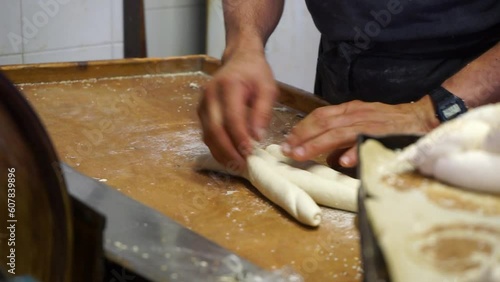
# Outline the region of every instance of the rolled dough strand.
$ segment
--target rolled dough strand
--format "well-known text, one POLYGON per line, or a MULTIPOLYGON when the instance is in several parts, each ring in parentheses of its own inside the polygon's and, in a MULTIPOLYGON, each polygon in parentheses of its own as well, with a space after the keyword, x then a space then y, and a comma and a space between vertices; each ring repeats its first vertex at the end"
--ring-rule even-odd
MULTIPOLYGON (((445 123, 435 129, 423 137, 414 144, 409 146, 402 151, 398 158, 399 161, 408 161, 413 165, 421 170, 425 174, 430 174, 434 167, 429 167, 428 163, 434 163, 434 159, 449 154, 451 150, 450 145, 459 150, 466 150, 480 148, 483 144, 489 140, 483 141, 489 134, 490 129, 500 128, 500 103, 483 106, 473 109, 455 119, 445 123)), ((496 151, 496 147, 491 143, 486 145, 485 149, 496 151)), ((489 137, 495 140, 495 137, 489 137)))
POLYGON ((404 161, 408 161, 414 166, 419 168, 423 174, 430 175, 433 169, 432 165, 436 159, 442 156, 456 153, 470 149, 481 147, 490 129, 490 125, 480 120, 471 120, 457 119, 443 124, 420 139, 415 143, 403 149, 399 155, 397 160, 404 161))
POLYGON ((312 226, 318 226, 321 221, 321 211, 319 207, 310 196, 303 190, 285 178, 279 176, 273 163, 269 163, 259 156, 261 149, 257 149, 257 154, 251 155, 247 157, 247 165, 248 169, 246 178, 265 196, 274 203, 285 210, 300 222, 312 226))
POLYGON ((473 150, 454 155, 445 156, 437 160, 434 169, 434 177, 450 184, 465 188, 471 190, 500 194, 500 175, 499 171, 500 163, 500 155, 485 151, 473 150))
POLYGON ((282 154, 281 147, 280 145, 274 144, 270 144, 272 145, 268 145, 265 150, 270 154, 275 157, 277 161, 289 164, 295 162, 294 160, 282 154))
MULTIPOLYGON (((275 161, 274 162, 276 170, 279 174, 305 191, 317 203, 321 205, 353 212, 357 212, 357 203, 358 185, 350 185, 334 180, 334 181, 317 175, 305 170, 290 166, 286 164, 275 161)), ((268 163, 273 163, 273 160, 279 160, 265 150, 259 154, 268 163)))
POLYGON ((500 124, 499 126, 493 127, 490 130, 483 143, 482 148, 484 150, 492 153, 499 154, 500 154, 500 124))
POLYGON ((200 170, 205 170, 219 172, 234 176, 243 177, 242 175, 229 169, 228 169, 221 164, 215 160, 211 154, 206 154, 198 157, 195 162, 195 169, 200 170))
POLYGON ((353 187, 353 189, 357 189, 360 184, 359 180, 348 176, 337 171, 325 165, 323 165, 313 161, 309 161, 299 162, 287 157, 282 154, 281 150, 281 146, 276 144, 272 144, 267 147, 266 151, 276 158, 280 162, 288 164, 293 167, 308 171, 313 174, 342 185, 353 187))
POLYGON ((200 170, 207 170, 220 172, 235 176, 243 177, 248 180, 266 197, 275 204, 282 208, 301 223, 312 226, 318 226, 321 221, 321 210, 311 197, 305 192, 289 181, 282 177, 278 177, 273 167, 273 163, 268 163, 258 156, 252 155, 247 158, 247 171, 242 174, 235 173, 228 170, 214 159, 210 154, 206 154, 197 158, 196 163, 196 168, 200 170))

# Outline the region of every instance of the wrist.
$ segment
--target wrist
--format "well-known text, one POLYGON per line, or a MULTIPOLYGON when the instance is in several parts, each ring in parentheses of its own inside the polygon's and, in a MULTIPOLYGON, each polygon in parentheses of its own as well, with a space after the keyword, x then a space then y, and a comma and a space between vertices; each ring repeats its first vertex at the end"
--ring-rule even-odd
MULTIPOLYGON (((467 108, 469 108, 473 107, 476 103, 477 102, 470 98, 472 97, 467 97, 467 91, 463 91, 466 90, 458 84, 458 86, 456 82, 452 77, 443 82, 441 86, 447 90, 448 91, 461 98, 464 102, 467 108)), ((471 92, 471 89, 469 89, 469 92, 471 92)))
POLYGON ((242 34, 235 37, 232 37, 227 39, 226 47, 222 56, 222 63, 228 60, 232 57, 239 53, 247 54, 253 54, 261 56, 265 56, 264 44, 258 36, 249 34, 248 35, 242 34))
POLYGON ((429 95, 426 95, 419 100, 410 104, 413 111, 423 126, 424 131, 428 132, 440 125, 441 121, 437 118, 434 105, 429 95))

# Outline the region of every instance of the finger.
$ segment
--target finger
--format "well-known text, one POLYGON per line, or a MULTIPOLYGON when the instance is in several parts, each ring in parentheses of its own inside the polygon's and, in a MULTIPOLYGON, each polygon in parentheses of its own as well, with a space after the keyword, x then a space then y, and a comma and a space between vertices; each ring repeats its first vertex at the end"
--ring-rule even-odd
POLYGON ((220 86, 218 94, 223 102, 222 109, 224 116, 224 126, 229 137, 232 143, 232 147, 234 147, 242 157, 245 157, 251 153, 250 135, 248 126, 246 119, 248 109, 246 105, 247 90, 244 85, 236 81, 227 81, 220 86))
POLYGON ((311 139, 319 135, 332 128, 331 123, 335 116, 335 112, 329 110, 334 109, 331 107, 323 107, 315 110, 308 115, 294 127, 289 135, 286 140, 286 143, 292 148, 299 145, 306 140, 311 139))
POLYGON ((299 161, 302 161, 314 158, 320 154, 330 152, 339 149, 353 146, 355 144, 358 130, 352 127, 344 127, 344 128, 332 130, 327 131, 311 139, 292 149, 289 155, 292 158, 299 161))
POLYGON ((217 92, 217 87, 215 83, 209 83, 205 85, 204 92, 200 100, 197 111, 199 119, 202 124, 202 128, 205 129, 205 125, 218 124, 223 124, 222 114, 220 110, 221 108, 219 104, 217 92))
POLYGON ((351 102, 346 104, 322 107, 317 109, 312 112, 303 120, 296 125, 292 130, 286 141, 287 146, 284 147, 286 153, 286 149, 295 147, 328 131, 335 128, 345 127, 364 120, 365 115, 364 113, 353 115, 353 112, 347 113, 353 104, 360 104, 351 102))
POLYGON ((259 141, 263 139, 265 134, 265 130, 268 126, 272 118, 272 108, 275 101, 279 94, 279 90, 274 82, 273 84, 268 84, 259 87, 256 94, 257 94, 252 110, 250 118, 251 122, 251 129, 252 137, 259 141))
POLYGON ((237 150, 232 147, 232 143, 230 139, 227 135, 223 135, 224 130, 221 126, 220 130, 213 130, 203 134, 203 140, 208 146, 213 157, 221 164, 222 164, 227 171, 232 172, 240 173, 245 170, 246 164, 245 159, 241 156, 237 150))
POLYGON ((329 155, 326 160, 328 165, 333 169, 341 173, 349 176, 353 178, 357 178, 357 173, 356 168, 345 167, 340 165, 339 163, 340 157, 350 149, 351 148, 343 148, 345 149, 340 149, 336 150, 329 155))
POLYGON ((208 85, 198 108, 198 114, 203 131, 203 140, 210 150, 215 159, 229 169, 238 170, 245 168, 245 160, 234 147, 223 125, 223 119, 221 110, 221 106, 216 96, 214 85, 208 85))
POLYGON ((353 146, 349 149, 340 157, 339 162, 340 165, 347 168, 351 168, 356 166, 358 162, 357 149, 356 151, 357 147, 355 146, 353 146))
POLYGON ((335 169, 335 168, 339 167, 339 163, 340 157, 350 148, 342 148, 344 149, 339 149, 335 150, 329 154, 326 160, 327 164, 331 167, 335 169))
POLYGON ((377 115, 372 113, 383 111, 379 109, 377 111, 375 107, 379 107, 383 104, 377 103, 367 103, 359 101, 350 102, 338 105, 322 107, 317 109, 312 112, 301 122, 296 125, 285 142, 292 148, 327 131, 332 129, 344 127, 361 125, 367 123, 367 121, 374 124, 384 124, 388 122, 384 115, 377 115))

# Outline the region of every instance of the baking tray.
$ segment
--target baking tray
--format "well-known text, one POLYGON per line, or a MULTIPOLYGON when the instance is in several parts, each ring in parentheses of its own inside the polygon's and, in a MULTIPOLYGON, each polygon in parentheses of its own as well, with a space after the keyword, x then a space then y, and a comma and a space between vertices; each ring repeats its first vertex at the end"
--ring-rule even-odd
MULTIPOLYGON (((364 188, 366 185, 362 177, 363 173, 360 165, 358 165, 358 174, 361 178, 361 183, 358 195, 358 219, 357 224, 360 232, 360 236, 362 259, 362 263, 364 271, 363 281, 368 282, 378 281, 379 282, 390 282, 391 280, 382 250, 378 244, 368 217, 365 205, 365 200, 374 197, 364 188)), ((412 135, 400 135, 382 136, 360 135, 358 139, 358 155, 360 159, 360 162, 363 162, 363 157, 360 153, 360 148, 365 141, 373 139, 379 142, 388 149, 395 150, 402 149, 415 142, 420 138, 420 136, 412 135)))
MULTIPOLYGON (((271 270, 290 266, 308 281, 360 281, 362 274, 359 251, 359 235, 355 225, 355 214, 322 207, 323 221, 319 228, 311 228, 301 225, 263 197, 247 182, 220 175, 197 173, 192 168, 192 161, 197 155, 208 152, 201 141, 200 130, 196 113, 196 107, 203 85, 220 66, 219 60, 202 55, 170 58, 127 59, 121 60, 11 66, 0 68, 26 96, 41 117, 53 141, 61 160, 82 173, 103 182, 130 197, 152 208, 264 269, 271 270)), ((290 130, 305 114, 326 103, 299 89, 280 83, 280 99, 274 109, 270 132, 264 143, 279 143, 290 130)))

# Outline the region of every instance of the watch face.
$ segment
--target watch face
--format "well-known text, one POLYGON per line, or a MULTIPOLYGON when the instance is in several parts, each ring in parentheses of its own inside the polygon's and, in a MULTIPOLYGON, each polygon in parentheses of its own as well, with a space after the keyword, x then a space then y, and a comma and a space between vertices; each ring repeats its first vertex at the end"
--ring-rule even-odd
POLYGON ((447 120, 448 120, 454 117, 462 112, 462 110, 460 106, 456 103, 449 105, 442 110, 443 117, 447 120))
POLYGON ((437 112, 438 118, 442 121, 446 121, 454 118, 467 111, 467 109, 463 101, 459 98, 453 96, 444 101, 443 100, 439 106, 438 104, 437 112))

